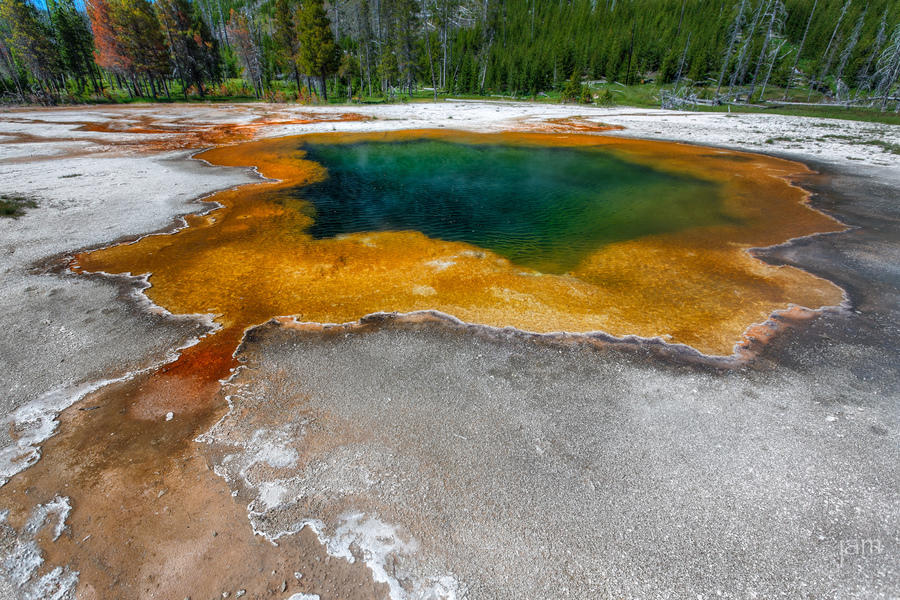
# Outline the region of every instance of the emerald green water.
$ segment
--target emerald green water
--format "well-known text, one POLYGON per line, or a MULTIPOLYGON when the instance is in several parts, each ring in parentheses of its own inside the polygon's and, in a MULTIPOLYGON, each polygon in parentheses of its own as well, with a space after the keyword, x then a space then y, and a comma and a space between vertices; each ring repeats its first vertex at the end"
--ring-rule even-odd
POLYGON ((326 166, 329 175, 324 181, 292 190, 289 194, 311 202, 314 220, 310 233, 317 239, 355 232, 417 230, 433 238, 467 242, 496 252, 515 263, 549 273, 565 273, 575 268, 584 257, 606 244, 687 228, 735 222, 724 210, 719 185, 698 179, 675 175, 626 161, 598 148, 559 148, 469 144, 430 140, 402 142, 369 142, 353 144, 302 144, 308 158, 326 166))

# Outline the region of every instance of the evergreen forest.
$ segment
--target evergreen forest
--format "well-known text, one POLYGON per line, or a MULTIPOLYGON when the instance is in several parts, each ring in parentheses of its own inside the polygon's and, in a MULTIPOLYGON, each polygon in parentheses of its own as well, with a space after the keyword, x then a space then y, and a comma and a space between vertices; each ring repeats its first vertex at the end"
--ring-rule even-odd
POLYGON ((46 104, 147 99, 257 98, 273 101, 330 102, 377 101, 449 96, 546 99, 613 105, 629 87, 652 86, 655 101, 670 107, 777 102, 845 104, 900 112, 900 3, 895 0, 329 0, 85 0, 0 0, 0 96, 4 102, 46 104))

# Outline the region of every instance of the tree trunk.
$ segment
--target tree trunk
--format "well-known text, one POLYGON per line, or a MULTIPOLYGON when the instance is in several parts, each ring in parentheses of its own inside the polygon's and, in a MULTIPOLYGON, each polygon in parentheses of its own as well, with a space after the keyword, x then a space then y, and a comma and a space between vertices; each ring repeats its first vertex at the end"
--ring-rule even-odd
POLYGON ((91 79, 95 94, 102 94, 102 78, 101 76, 99 85, 96 77, 96 73, 93 65, 89 65, 89 71, 91 79))
POLYGON ((686 3, 687 0, 683 0, 683 1, 680 13, 680 18, 674 40, 679 37, 681 28, 682 26, 686 3))
POLYGON ((732 75, 729 85, 730 89, 743 82, 748 65, 747 58, 747 54, 752 43, 755 32, 763 12, 763 6, 761 3, 754 13, 754 17, 749 30, 746 40, 741 49, 735 71, 732 75))
POLYGON ((855 97, 857 99, 863 87, 867 90, 870 88, 871 80, 869 73, 873 62, 880 51, 885 39, 887 13, 885 13, 882 18, 876 38, 872 46, 872 50, 865 65, 859 72, 857 82, 857 91, 855 97))
POLYGON ((769 81, 775 62, 776 62, 778 53, 785 42, 783 39, 782 42, 778 45, 774 51, 764 80, 762 86, 760 94, 760 101, 764 97, 765 91, 769 81))
POLYGON ((818 0, 815 0, 807 22, 804 32, 797 50, 794 63, 793 64, 790 71, 788 80, 782 100, 786 100, 793 81, 794 74, 796 70, 805 41, 816 9, 818 0))
MULTIPOLYGON (((829 59, 830 50, 848 8, 852 0, 847 0, 843 6, 828 44, 822 56, 826 58, 826 62, 822 69, 818 79, 821 80, 827 75, 827 71, 830 67, 830 57, 829 59)), ((811 96, 813 89, 813 81, 810 82, 807 101, 811 100, 811 96)))
POLYGON ((750 89, 747 95, 747 101, 750 102, 754 93, 760 69, 765 58, 766 51, 771 40, 777 11, 777 6, 773 5, 773 0, 768 0, 766 7, 767 13, 765 16, 769 16, 769 23, 757 63, 755 67, 753 76, 751 80, 750 89))
POLYGON ((717 84, 716 93, 715 95, 718 96, 723 82, 725 71, 730 61, 734 46, 735 43, 743 25, 743 12, 746 4, 746 0, 742 0, 733 26, 734 28, 730 37, 729 44, 723 62, 717 84))
POLYGON ((296 65, 296 61, 292 59, 293 69, 294 78, 297 86, 298 99, 302 94, 302 90, 301 81, 298 69, 296 65))
POLYGON ((632 26, 631 39, 627 64, 625 78, 625 84, 629 86, 630 72, 631 65, 633 54, 635 33, 636 19, 634 19, 632 26))
MULTIPOLYGON (((683 52, 680 62, 675 82, 675 88, 677 89, 683 74, 683 70, 687 55, 688 50, 690 45, 691 33, 693 32, 689 32, 683 52)), ((627 84, 627 73, 626 75, 626 86, 627 84)))

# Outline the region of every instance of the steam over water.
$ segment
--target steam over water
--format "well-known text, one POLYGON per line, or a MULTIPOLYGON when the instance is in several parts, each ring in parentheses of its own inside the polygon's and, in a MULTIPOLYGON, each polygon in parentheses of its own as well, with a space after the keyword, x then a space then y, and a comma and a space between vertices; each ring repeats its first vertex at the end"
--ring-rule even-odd
POLYGON ((417 140, 404 142, 367 142, 352 144, 303 143, 308 158, 325 166, 329 176, 322 181, 288 193, 311 203, 314 222, 309 232, 317 239, 355 232, 416 230, 436 239, 467 242, 493 251, 518 264, 557 275, 573 270, 588 254, 609 243, 702 226, 736 223, 736 219, 725 212, 719 185, 684 175, 672 174, 624 160, 601 148, 559 148, 455 143, 441 140, 417 140))

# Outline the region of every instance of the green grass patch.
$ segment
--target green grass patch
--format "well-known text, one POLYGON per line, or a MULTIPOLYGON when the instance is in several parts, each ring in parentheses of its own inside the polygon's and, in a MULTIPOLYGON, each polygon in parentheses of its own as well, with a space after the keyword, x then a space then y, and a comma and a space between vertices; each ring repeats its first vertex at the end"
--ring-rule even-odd
POLYGON ((0 217, 5 217, 16 218, 25 214, 26 208, 34 208, 38 206, 35 201, 23 196, 3 194, 0 197, 0 217))
POLYGON ((900 155, 900 144, 871 139, 862 139, 851 135, 833 134, 827 134, 818 138, 822 141, 830 139, 842 140, 853 145, 868 145, 877 147, 888 153, 900 155))
POLYGON ((769 138, 765 140, 765 144, 773 144, 777 142, 790 142, 799 141, 794 138, 789 137, 785 136, 776 136, 778 137, 769 138))
POLYGON ((870 141, 862 142, 863 144, 872 145, 880 148, 884 151, 888 153, 900 155, 900 144, 896 143, 885 142, 880 140, 868 140, 870 141))

